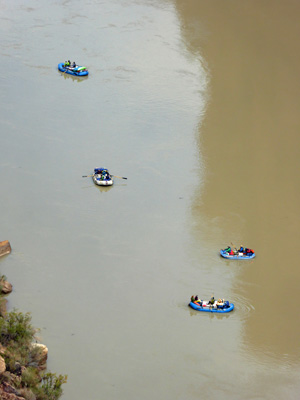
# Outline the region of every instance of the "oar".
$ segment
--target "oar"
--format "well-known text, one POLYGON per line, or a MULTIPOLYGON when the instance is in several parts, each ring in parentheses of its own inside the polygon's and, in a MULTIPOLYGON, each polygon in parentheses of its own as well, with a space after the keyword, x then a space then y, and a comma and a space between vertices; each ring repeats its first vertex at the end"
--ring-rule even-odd
POLYGON ((64 70, 63 74, 68 70, 67 66, 63 65, 63 67, 65 68, 65 72, 64 70))
POLYGON ((84 177, 91 177, 95 175, 93 174, 91 175, 81 176, 84 177))
POLYGON ((237 247, 231 242, 232 247, 234 247, 237 252, 237 247))
POLYGON ((116 178, 125 179, 127 179, 127 177, 122 177, 114 175, 110 175, 116 178))

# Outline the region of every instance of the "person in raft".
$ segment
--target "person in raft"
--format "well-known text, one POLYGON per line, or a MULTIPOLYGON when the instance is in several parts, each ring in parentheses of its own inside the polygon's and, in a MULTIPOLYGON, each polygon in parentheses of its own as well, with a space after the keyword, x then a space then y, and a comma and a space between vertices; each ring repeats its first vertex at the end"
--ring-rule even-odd
POLYGON ((73 60, 72 64, 70 60, 66 61, 65 60, 64 67, 69 68, 75 68, 76 66, 76 62, 74 61, 73 60))
POLYGON ((241 245, 238 251, 238 253, 243 253, 243 255, 247 255, 249 256, 255 252, 252 249, 246 248, 242 246, 241 245))
POLYGON ((102 180, 110 180, 111 178, 110 174, 109 174, 108 170, 102 170, 101 179, 102 180))
POLYGON ((232 250, 230 246, 229 246, 225 249, 223 250, 230 255, 234 255, 235 254, 233 250, 232 250))
POLYGON ((195 303, 200 306, 202 307, 203 303, 203 301, 198 299, 198 296, 196 296, 195 299, 197 298, 197 300, 195 300, 195 303))
POLYGON ((229 246, 223 250, 228 253, 231 251, 231 247, 229 246))
POLYGON ((198 295, 194 296, 192 294, 191 298, 191 302, 192 302, 200 306, 202 306, 203 302, 202 304, 202 300, 199 300, 198 295))
POLYGON ((208 303, 209 304, 213 305, 215 303, 215 299, 214 296, 212 296, 208 303))
POLYGON ((249 256, 253 254, 254 252, 254 250, 247 248, 245 248, 244 254, 248 255, 249 256))

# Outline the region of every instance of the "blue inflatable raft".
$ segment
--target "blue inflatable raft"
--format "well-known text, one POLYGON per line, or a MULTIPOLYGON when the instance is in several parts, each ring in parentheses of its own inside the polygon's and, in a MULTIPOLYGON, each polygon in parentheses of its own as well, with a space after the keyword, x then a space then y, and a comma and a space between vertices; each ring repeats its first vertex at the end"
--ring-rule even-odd
POLYGON ((227 259, 238 260, 247 260, 252 259, 255 257, 255 253, 249 253, 249 256, 248 254, 240 253, 232 255, 231 255, 227 252, 224 250, 220 250, 220 255, 225 258, 227 259))
POLYGON ((190 307, 197 311, 205 312, 220 313, 226 313, 231 312, 234 308, 234 304, 227 301, 223 302, 216 301, 213 305, 211 303, 210 305, 208 301, 201 301, 199 304, 199 301, 193 302, 191 301, 189 304, 190 307))
POLYGON ((85 66, 80 66, 76 65, 75 67, 69 66, 65 66, 65 63, 59 63, 58 66, 58 70, 65 73, 75 76, 86 76, 88 75, 88 71, 85 66))

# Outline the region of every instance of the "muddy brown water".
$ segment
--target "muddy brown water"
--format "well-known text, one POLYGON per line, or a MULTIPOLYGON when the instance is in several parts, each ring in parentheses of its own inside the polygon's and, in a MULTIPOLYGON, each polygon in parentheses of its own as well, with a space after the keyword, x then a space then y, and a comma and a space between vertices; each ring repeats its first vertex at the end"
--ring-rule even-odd
POLYGON ((299 347, 296 343, 299 332, 297 289, 300 275, 297 251, 299 240, 299 120, 298 111, 300 87, 296 73, 299 62, 299 47, 294 39, 299 32, 298 18, 300 9, 298 2, 252 2, 198 2, 197 6, 192 2, 178 3, 184 36, 195 54, 200 49, 207 63, 211 75, 210 99, 203 125, 200 129, 199 147, 204 154, 207 173, 204 189, 201 193, 196 191, 192 207, 193 218, 203 214, 209 222, 207 234, 226 242, 229 225, 233 243, 254 246, 259 256, 251 268, 243 269, 238 282, 239 289, 255 308, 255 312, 250 313, 245 324, 246 340, 261 353, 265 348, 279 358, 284 354, 289 354, 297 359, 299 355, 299 347), (198 25, 204 33, 201 40, 193 27, 198 25), (215 227, 220 231, 216 236, 215 227))
POLYGON ((299 180, 299 19, 300 5, 295 1, 260 2, 255 0, 237 1, 116 1, 56 2, 13 0, 0 0, 1 38, 0 53, 2 69, 0 102, 1 146, 1 240, 9 239, 13 252, 0 260, 1 273, 8 277, 15 289, 9 297, 9 307, 31 312, 34 325, 41 328, 39 336, 49 349, 48 367, 51 371, 69 375, 62 399, 200 399, 297 399, 299 395, 299 336, 300 330, 298 306, 299 180), (236 304, 234 312, 227 315, 199 314, 186 306, 192 293, 202 298, 225 297, 236 304), (219 257, 218 250, 231 243, 253 247, 258 256, 250 262, 230 262, 219 257), (95 166, 105 166, 115 175, 128 177, 128 181, 116 179, 112 188, 97 188, 87 176, 95 166), (87 66, 91 74, 85 79, 77 79, 57 71, 57 64, 69 58, 87 66))

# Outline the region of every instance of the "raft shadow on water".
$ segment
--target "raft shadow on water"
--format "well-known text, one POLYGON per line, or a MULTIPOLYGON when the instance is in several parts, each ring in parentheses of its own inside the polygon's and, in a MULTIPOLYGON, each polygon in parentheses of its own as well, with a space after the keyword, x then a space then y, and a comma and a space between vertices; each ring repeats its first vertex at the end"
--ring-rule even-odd
POLYGON ((219 319, 229 318, 231 314, 234 314, 235 310, 230 311, 232 312, 227 313, 223 313, 207 312, 201 312, 194 310, 189 307, 190 315, 191 317, 198 316, 206 317, 207 319, 207 314, 211 320, 212 319, 216 318, 219 319))
POLYGON ((76 76, 72 75, 59 71, 60 75, 64 77, 66 79, 70 79, 74 81, 78 82, 78 83, 88 79, 89 77, 89 75, 83 76, 76 76))
POLYGON ((97 186, 93 185, 100 191, 98 192, 107 192, 112 189, 114 185, 108 186, 97 186))
POLYGON ((225 313, 207 312, 203 312, 192 309, 189 305, 189 303, 183 303, 179 304, 174 301, 173 304, 176 304, 178 308, 179 308, 185 311, 186 311, 187 307, 189 311, 191 317, 197 316, 205 318, 214 318, 221 319, 228 318, 233 315, 235 314, 235 306, 234 309, 232 311, 225 313))

